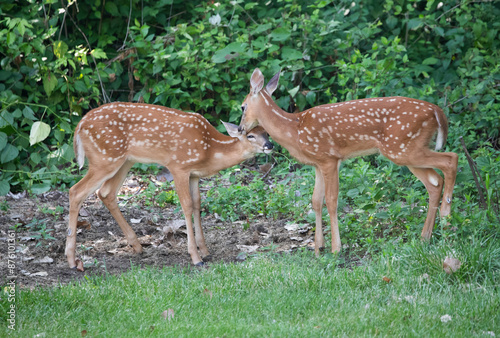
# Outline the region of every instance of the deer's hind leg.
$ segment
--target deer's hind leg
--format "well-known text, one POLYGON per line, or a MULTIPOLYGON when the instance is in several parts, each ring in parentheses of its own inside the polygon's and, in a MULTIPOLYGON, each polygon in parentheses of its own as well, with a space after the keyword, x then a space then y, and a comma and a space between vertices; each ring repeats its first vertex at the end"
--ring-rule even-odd
POLYGON ((142 247, 137 238, 135 233, 123 216, 119 208, 117 201, 117 194, 125 179, 127 174, 134 163, 130 161, 125 161, 123 164, 113 177, 104 182, 102 186, 97 193, 99 197, 110 212, 120 227, 126 238, 128 243, 131 245, 136 253, 142 253, 142 247))
POLYGON ((76 233, 79 211, 83 203, 88 196, 94 192, 107 180, 114 176, 117 170, 116 168, 111 168, 107 170, 103 168, 97 170, 90 167, 87 173, 80 181, 70 188, 69 195, 70 204, 69 211, 69 222, 68 226, 65 252, 70 268, 76 268, 76 262, 75 255, 76 247, 76 233))
POLYGON ((439 207, 439 203, 441 199, 441 195, 443 187, 443 179, 434 169, 430 168, 420 168, 408 166, 409 170, 423 183, 427 190, 429 195, 429 198, 427 215, 421 235, 423 239, 428 240, 431 238, 435 222, 436 214, 439 207))

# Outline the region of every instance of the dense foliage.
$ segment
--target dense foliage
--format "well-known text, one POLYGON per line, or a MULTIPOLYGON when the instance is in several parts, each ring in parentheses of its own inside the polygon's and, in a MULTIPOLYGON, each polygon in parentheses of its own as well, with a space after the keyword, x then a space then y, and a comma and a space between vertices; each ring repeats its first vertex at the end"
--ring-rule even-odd
POLYGON ((498 3, 487 1, 420 1, 402 0, 368 1, 316 1, 277 0, 266 2, 231 1, 207 2, 173 0, 151 1, 108 1, 96 0, 88 2, 47 0, 40 2, 3 1, 0 7, 0 102, 0 194, 27 189, 35 193, 46 191, 55 185, 70 186, 79 176, 74 176, 72 133, 76 124, 87 110, 109 101, 142 101, 202 113, 216 125, 220 119, 238 123, 241 113, 238 106, 248 91, 250 73, 259 66, 268 77, 282 70, 281 86, 275 95, 280 106, 291 112, 324 103, 376 96, 402 95, 427 100, 443 107, 450 120, 449 150, 461 151, 459 137, 463 136, 468 147, 479 161, 481 173, 492 186, 498 182, 500 110, 500 55, 499 51, 500 11, 498 3))

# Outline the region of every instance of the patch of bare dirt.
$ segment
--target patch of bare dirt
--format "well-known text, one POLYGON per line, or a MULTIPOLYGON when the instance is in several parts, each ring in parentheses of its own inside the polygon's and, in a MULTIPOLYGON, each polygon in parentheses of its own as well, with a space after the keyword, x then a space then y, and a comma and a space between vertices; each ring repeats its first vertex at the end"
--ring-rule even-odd
MULTIPOLYGON (((187 266, 192 264, 187 249, 187 239, 183 214, 174 205, 167 208, 147 208, 139 205, 133 206, 130 200, 119 208, 140 239, 144 249, 142 254, 135 254, 124 238, 123 233, 112 216, 95 194, 87 199, 80 213, 80 225, 77 236, 77 257, 83 261, 85 268, 84 273, 69 268, 64 254, 68 217, 69 201, 67 192, 53 191, 38 197, 29 197, 19 194, 0 198, 0 283, 5 283, 9 275, 7 242, 9 234, 15 227, 16 245, 15 270, 17 277, 17 285, 21 287, 47 286, 81 280, 90 275, 111 274, 119 274, 127 270, 132 266, 187 266)), ((212 215, 208 215, 202 221, 206 242, 211 254, 209 262, 229 262, 242 261, 255 252, 272 248, 273 252, 289 251, 300 246, 313 246, 313 232, 309 229, 305 229, 289 224, 284 220, 275 221, 263 218, 250 220, 250 225, 240 221, 235 223, 223 222, 212 215)))

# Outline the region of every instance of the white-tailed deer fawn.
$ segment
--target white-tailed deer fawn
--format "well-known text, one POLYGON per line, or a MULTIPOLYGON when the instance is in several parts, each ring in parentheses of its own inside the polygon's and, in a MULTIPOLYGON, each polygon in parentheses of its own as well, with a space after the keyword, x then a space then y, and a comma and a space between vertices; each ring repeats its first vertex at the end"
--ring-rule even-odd
POLYGON ((203 257, 209 254, 201 228, 200 207, 199 178, 212 175, 223 169, 228 168, 252 157, 257 153, 269 153, 273 147, 262 127, 256 128, 245 134, 238 131, 238 126, 224 122, 230 137, 220 133, 201 115, 148 104, 120 103, 110 103, 90 111, 82 119, 75 130, 74 141, 75 156, 81 168, 84 164, 84 158, 88 159, 89 168, 87 174, 69 190, 70 202, 69 223, 65 253, 70 267, 74 268, 76 264, 75 254, 77 221, 80 208, 85 199, 99 188, 98 195, 115 219, 122 230, 128 242, 138 254, 143 250, 134 232, 121 213, 116 200, 117 193, 132 165, 137 162, 148 163, 158 163, 168 168, 173 176, 176 190, 185 216, 187 231, 188 251, 195 265, 204 264, 197 250, 198 246, 203 257), (192 218, 193 214, 196 237, 194 236, 192 218))
POLYGON ((429 150, 429 144, 437 131, 436 150, 440 149, 446 141, 448 130, 448 124, 446 116, 438 106, 424 101, 402 97, 370 98, 317 106, 296 114, 290 114, 280 109, 271 96, 277 87, 279 79, 279 73, 274 76, 264 89, 264 77, 259 69, 255 69, 250 80, 251 90, 241 106, 243 113, 240 129, 249 130, 260 124, 275 141, 287 149, 297 160, 315 167, 315 185, 311 203, 316 215, 315 249, 316 255, 324 245, 321 217, 324 199, 330 216, 332 241, 332 252, 338 252, 341 248, 337 217, 337 206, 339 187, 339 165, 342 160, 356 156, 380 153, 398 165, 405 165, 422 181, 429 193, 429 203, 427 216, 422 233, 423 239, 430 239, 433 229, 443 187, 443 179, 433 168, 440 169, 444 175, 444 192, 440 213, 442 217, 450 215, 452 195, 456 176, 458 156, 454 152, 440 153, 429 150))

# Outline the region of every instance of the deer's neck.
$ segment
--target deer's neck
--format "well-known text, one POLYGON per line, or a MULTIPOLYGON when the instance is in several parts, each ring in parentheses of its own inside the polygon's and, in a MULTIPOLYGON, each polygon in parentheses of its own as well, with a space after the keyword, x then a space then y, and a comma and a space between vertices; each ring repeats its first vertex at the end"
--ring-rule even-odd
POLYGON ((210 147, 209 166, 205 166, 211 170, 205 175, 212 175, 223 169, 231 167, 238 164, 254 155, 251 151, 246 148, 244 144, 237 139, 225 135, 221 135, 218 137, 213 139, 211 149, 210 147))
MULTIPOLYGON (((267 97, 268 104, 265 109, 262 109, 259 118, 259 123, 276 142, 290 151, 297 147, 298 135, 298 129, 299 123, 298 114, 291 114, 286 112, 276 105, 270 97, 267 97)), ((263 95, 267 95, 267 93, 263 95)))
POLYGON ((300 160, 303 160, 300 151, 298 142, 299 138, 298 131, 300 114, 290 114, 281 109, 272 99, 267 93, 262 93, 266 99, 266 107, 262 109, 258 119, 259 123, 267 132, 273 140, 289 151, 291 155, 300 160))

